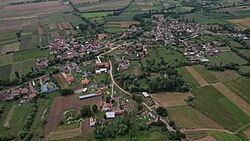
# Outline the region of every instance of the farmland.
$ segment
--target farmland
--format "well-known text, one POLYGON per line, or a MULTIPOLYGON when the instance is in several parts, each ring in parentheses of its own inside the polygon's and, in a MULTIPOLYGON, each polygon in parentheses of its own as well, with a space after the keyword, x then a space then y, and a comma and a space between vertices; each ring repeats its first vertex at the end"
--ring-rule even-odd
POLYGON ((232 63, 243 64, 247 63, 247 61, 241 58, 234 53, 232 52, 227 52, 219 54, 217 57, 209 57, 209 58, 212 63, 219 64, 221 63, 224 64, 232 63))

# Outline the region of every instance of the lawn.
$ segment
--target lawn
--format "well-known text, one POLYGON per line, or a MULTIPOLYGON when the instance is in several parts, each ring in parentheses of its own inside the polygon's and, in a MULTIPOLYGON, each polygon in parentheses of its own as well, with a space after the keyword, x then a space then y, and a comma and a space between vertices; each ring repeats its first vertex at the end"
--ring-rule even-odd
POLYGON ((224 52, 222 53, 221 53, 218 55, 214 57, 208 57, 208 58, 212 64, 213 63, 220 65, 218 64, 222 63, 223 64, 234 63, 241 64, 239 65, 246 64, 247 62, 247 61, 243 59, 234 53, 232 52, 224 52))
POLYGON ((199 84, 189 72, 183 67, 177 69, 179 74, 181 74, 184 79, 192 89, 196 88, 200 86, 199 84))
POLYGON ((226 129, 232 131, 234 131, 248 123, 250 121, 250 117, 249 117, 244 113, 235 105, 212 86, 205 86, 198 89, 195 89, 193 92, 196 98, 194 102, 195 106, 195 108, 206 115, 212 119, 217 123, 222 126, 226 129))
POLYGON ((40 50, 35 48, 33 49, 24 50, 19 52, 14 53, 13 57, 13 61, 16 62, 22 61, 26 60, 39 58, 42 57, 47 57, 48 55, 48 51, 46 50, 40 50))
POLYGON ((203 66, 199 65, 193 66, 193 68, 200 74, 203 79, 204 79, 210 84, 215 83, 220 81, 212 74, 214 73, 212 73, 203 66))
POLYGON ((230 89, 244 100, 249 104, 250 104, 250 89, 249 85, 250 83, 250 79, 248 78, 242 77, 240 77, 236 79, 231 81, 225 82, 224 84, 230 89))

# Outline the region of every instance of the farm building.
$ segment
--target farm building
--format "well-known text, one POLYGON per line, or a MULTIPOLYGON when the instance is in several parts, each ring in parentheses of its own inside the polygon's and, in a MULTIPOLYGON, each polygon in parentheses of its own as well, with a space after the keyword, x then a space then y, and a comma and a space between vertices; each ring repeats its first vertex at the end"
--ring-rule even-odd
POLYGON ((80 96, 79 95, 79 100, 80 100, 92 97, 99 96, 97 94, 93 93, 91 94, 80 96))
POLYGON ((48 93, 49 91, 47 86, 46 85, 42 85, 41 88, 41 92, 44 93, 48 93))
POLYGON ((96 66, 101 67, 103 67, 109 69, 110 65, 109 67, 109 62, 102 62, 100 63, 96 63, 96 66))
POLYGON ((106 118, 115 118, 115 112, 106 112, 106 118))
POLYGON ((142 92, 142 95, 145 97, 149 97, 149 94, 146 92, 142 92))

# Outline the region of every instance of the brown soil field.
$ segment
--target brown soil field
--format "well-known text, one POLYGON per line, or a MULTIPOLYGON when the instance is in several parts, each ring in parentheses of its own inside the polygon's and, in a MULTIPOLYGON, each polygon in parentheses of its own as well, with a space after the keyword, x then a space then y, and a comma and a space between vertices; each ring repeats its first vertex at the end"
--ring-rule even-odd
POLYGON ((61 116, 62 116, 63 112, 69 109, 75 109, 80 115, 80 111, 83 105, 90 105, 95 104, 99 106, 97 107, 101 106, 101 96, 99 96, 87 99, 81 100, 78 99, 78 95, 71 95, 69 96, 63 96, 55 97, 48 115, 47 119, 47 123, 45 124, 44 131, 44 136, 48 136, 51 132, 55 130, 58 125, 59 125, 61 116))
POLYGON ((211 128, 222 129, 222 127, 216 123, 211 119, 203 114, 197 110, 189 106, 177 106, 175 107, 171 107, 167 108, 169 115, 170 119, 173 119, 175 122, 177 127, 184 128, 211 128))
POLYGON ((235 79, 239 77, 239 73, 238 75, 235 71, 231 70, 226 70, 222 72, 221 71, 215 72, 214 71, 212 72, 216 78, 222 82, 226 81, 230 81, 235 79))
POLYGON ((99 0, 71 0, 73 4, 77 4, 75 5, 83 3, 88 3, 97 2, 99 0))
POLYGON ((139 24, 139 22, 135 21, 131 22, 108 22, 107 25, 120 25, 122 27, 126 28, 133 24, 139 24))
POLYGON ((86 6, 82 7, 79 8, 80 11, 84 11, 99 10, 106 10, 111 9, 113 10, 118 9, 124 7, 129 4, 130 1, 128 0, 121 0, 113 2, 98 3, 100 4, 96 3, 93 5, 86 6))
POLYGON ((16 107, 16 105, 13 105, 10 110, 9 113, 8 113, 6 118, 3 124, 3 127, 7 128, 11 128, 10 127, 9 123, 12 117, 14 111, 16 107))
POLYGON ((102 34, 98 34, 98 39, 101 40, 107 36, 105 33, 100 33, 102 34))
POLYGON ((207 137, 200 139, 194 141, 217 141, 211 136, 205 136, 207 137))
POLYGON ((81 133, 84 135, 90 134, 94 131, 95 127, 90 127, 89 124, 89 118, 85 120, 81 123, 81 133))
POLYGON ((64 29, 71 29, 71 25, 67 22, 62 22, 61 25, 62 25, 64 29))
POLYGON ((56 29, 57 28, 55 24, 53 23, 48 25, 50 29, 56 29))
POLYGON ((241 98, 228 88, 222 83, 220 82, 218 83, 212 84, 213 86, 214 87, 226 97, 230 100, 238 107, 249 116, 250 116, 250 105, 247 103, 241 98))
POLYGON ((66 81, 60 73, 53 75, 53 78, 57 81, 59 85, 62 89, 66 89, 70 87, 69 86, 66 81))
POLYGON ((243 19, 239 19, 227 20, 235 24, 240 26, 241 27, 246 28, 250 28, 250 18, 245 18, 243 19))
POLYGON ((196 71, 193 67, 189 66, 186 66, 185 68, 196 80, 200 85, 200 86, 204 86, 208 85, 207 81, 202 78, 198 72, 196 72, 196 71))
POLYGON ((178 106, 187 105, 187 103, 183 100, 187 99, 188 96, 193 96, 189 93, 185 93, 171 92, 159 92, 161 93, 156 93, 151 95, 152 97, 164 107, 169 107, 178 106))
POLYGON ((12 5, 6 6, 1 9, 0 10, 0 18, 9 18, 25 16, 29 16, 41 14, 50 12, 50 13, 59 11, 68 10, 70 9, 70 6, 68 5, 62 5, 60 1, 46 1, 48 2, 43 2, 33 3, 17 5, 12 5))
POLYGON ((248 129, 248 130, 244 132, 247 136, 249 141, 250 139, 250 129, 248 129))

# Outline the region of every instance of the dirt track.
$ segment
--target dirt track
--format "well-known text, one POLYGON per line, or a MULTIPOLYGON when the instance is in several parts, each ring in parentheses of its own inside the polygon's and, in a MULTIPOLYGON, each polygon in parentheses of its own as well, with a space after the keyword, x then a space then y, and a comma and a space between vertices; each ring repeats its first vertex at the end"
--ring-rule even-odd
POLYGON ((214 87, 226 97, 231 101, 245 113, 249 116, 250 116, 250 105, 248 104, 242 99, 232 91, 226 87, 223 83, 219 82, 219 83, 212 84, 213 88, 214 87))
POLYGON ((200 85, 201 87, 204 86, 208 85, 207 81, 202 78, 198 72, 197 73, 195 69, 194 71, 194 68, 190 66, 186 66, 185 68, 195 79, 200 85))

